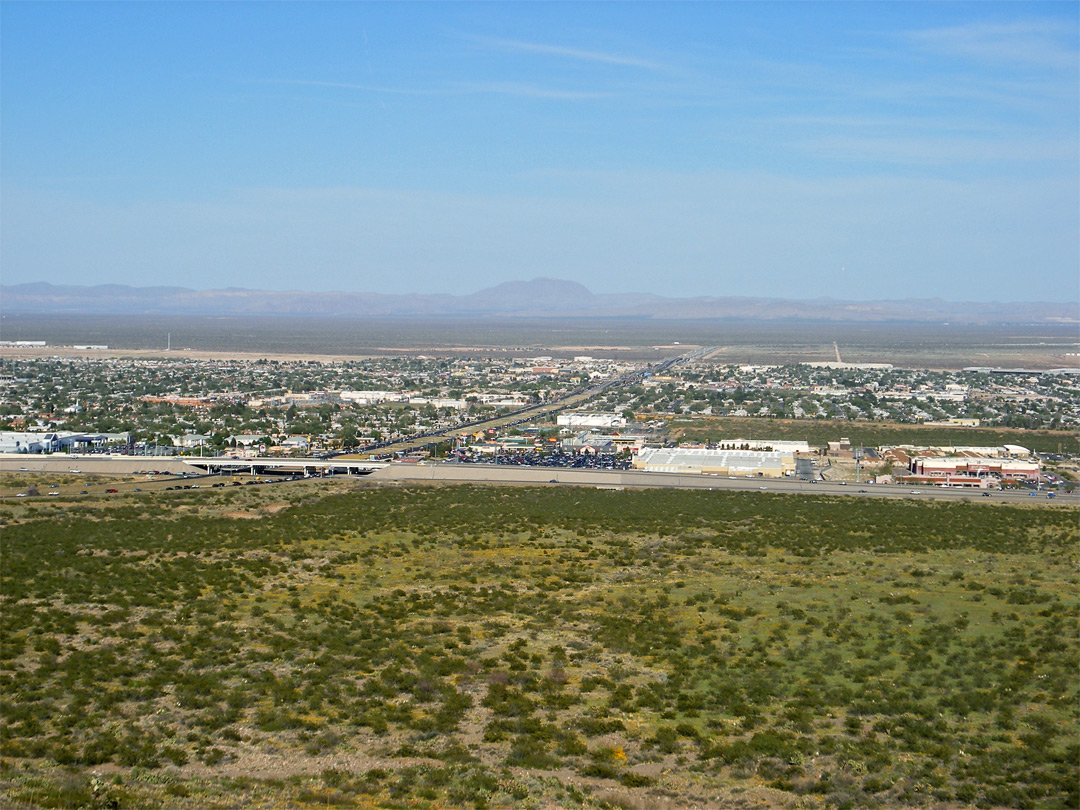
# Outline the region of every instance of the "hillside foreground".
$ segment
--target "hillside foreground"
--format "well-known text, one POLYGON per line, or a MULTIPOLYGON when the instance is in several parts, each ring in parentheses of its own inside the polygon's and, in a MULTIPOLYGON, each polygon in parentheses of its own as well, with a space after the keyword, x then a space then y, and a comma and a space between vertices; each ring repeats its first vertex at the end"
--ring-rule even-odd
POLYGON ((300 482, 276 486, 124 495, 114 500, 3 505, 0 794, 6 807, 254 807, 991 808, 1078 807, 1078 531, 1075 510, 1051 506, 883 501, 771 494, 457 486, 405 488, 300 482))

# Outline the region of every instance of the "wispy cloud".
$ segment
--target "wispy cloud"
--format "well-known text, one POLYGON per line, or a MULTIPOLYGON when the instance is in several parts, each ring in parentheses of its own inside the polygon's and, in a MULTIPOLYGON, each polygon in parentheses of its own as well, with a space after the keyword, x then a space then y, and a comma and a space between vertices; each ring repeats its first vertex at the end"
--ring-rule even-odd
POLYGON ((914 75, 899 69, 890 71, 884 76, 869 72, 864 75, 830 65, 808 61, 755 60, 747 63, 743 93, 755 91, 758 99, 799 109, 803 101, 815 99, 816 103, 859 102, 871 101, 924 108, 929 100, 942 103, 961 102, 977 102, 992 105, 1031 108, 1049 103, 1058 109, 1063 102, 1075 106, 1075 78, 1062 75, 1048 80, 1046 76, 1020 75, 1015 69, 1015 63, 1007 63, 1002 70, 963 71, 950 64, 948 70, 941 68, 929 75, 914 75))
POLYGON ((317 87, 354 90, 377 93, 404 95, 433 96, 445 94, 445 90, 417 88, 409 88, 342 82, 318 80, 290 79, 272 79, 260 80, 261 83, 281 85, 317 87))
POLYGON ((473 94, 492 94, 551 100, 586 100, 610 97, 612 94, 547 87, 535 84, 501 81, 461 82, 454 83, 438 88, 403 88, 331 81, 288 79, 272 79, 262 82, 268 84, 303 87, 310 87, 353 90, 372 93, 423 96, 443 96, 473 94))
POLYGON ((852 113, 845 115, 787 115, 764 117, 756 122, 762 125, 780 125, 803 128, 820 128, 835 131, 853 130, 857 131, 876 130, 895 131, 899 130, 912 131, 994 133, 1001 130, 1000 124, 982 122, 961 118, 904 116, 898 115, 872 115, 852 113))
POLYGON ((1007 23, 993 23, 977 22, 964 25, 908 32, 904 37, 917 46, 944 55, 960 58, 1016 64, 1021 63, 1031 65, 1056 68, 1076 67, 1078 58, 1077 50, 1067 42, 1075 32, 1056 22, 1035 20, 1007 23))
POLYGON ((820 158, 842 161, 916 165, 947 165, 985 163, 1001 167, 1002 163, 1017 164, 1044 162, 1063 162, 1075 159, 1075 147, 1070 141, 1042 139, 995 140, 961 137, 947 139, 918 137, 866 137, 837 135, 806 140, 792 145, 820 158))
POLYGON ((464 92, 475 93, 486 93, 539 99, 558 100, 589 100, 609 97, 612 94, 585 91, 565 90, 524 83, 497 81, 487 82, 464 83, 457 86, 464 92))
POLYGON ((467 37, 475 42, 508 52, 546 55, 581 61, 640 68, 651 70, 665 70, 665 66, 653 60, 602 51, 590 50, 550 44, 488 37, 467 37))

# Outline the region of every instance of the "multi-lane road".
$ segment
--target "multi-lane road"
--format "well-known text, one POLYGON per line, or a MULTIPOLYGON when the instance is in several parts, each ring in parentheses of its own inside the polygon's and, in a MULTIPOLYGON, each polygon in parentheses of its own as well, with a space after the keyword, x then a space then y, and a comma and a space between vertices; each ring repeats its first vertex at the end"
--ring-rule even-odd
POLYGON ((672 488, 720 491, 748 491, 777 494, 834 495, 862 498, 909 498, 957 501, 999 502, 1080 505, 1080 495, 1060 495, 1048 500, 1045 493, 1016 490, 986 491, 988 498, 980 491, 934 487, 799 481, 785 478, 735 478, 711 475, 556 468, 541 468, 477 464, 425 463, 404 465, 392 464, 371 474, 372 480, 410 482, 433 481, 465 483, 565 485, 597 487, 607 489, 672 488))
MULTIPOLYGON (((1060 494, 1048 499, 1046 493, 1027 490, 985 491, 918 486, 880 485, 828 482, 808 482, 784 478, 735 478, 711 475, 660 473, 631 470, 626 471, 435 462, 424 462, 419 464, 391 463, 369 474, 366 479, 389 484, 435 482, 516 485, 580 486, 608 489, 670 488, 721 491, 746 491, 770 494, 832 495, 859 498, 905 498, 952 501, 1027 503, 1043 505, 1080 506, 1080 493, 1060 494)), ((173 475, 182 472, 194 473, 191 467, 176 460, 154 460, 138 457, 88 457, 8 455, 0 457, 0 474, 8 475, 17 471, 69 474, 77 470, 83 476, 101 476, 102 483, 112 476, 131 476, 152 468, 173 475)), ((145 483, 130 482, 115 485, 122 492, 138 485, 147 492, 145 483)))
POLYGON ((660 374, 675 365, 698 357, 714 350, 714 346, 666 359, 657 364, 628 372, 616 378, 601 381, 583 388, 571 391, 556 399, 528 406, 517 411, 502 414, 449 428, 436 430, 420 435, 406 437, 355 450, 333 453, 334 457, 349 458, 361 458, 368 457, 381 458, 399 453, 407 453, 457 437, 463 437, 485 430, 511 427, 531 422, 566 409, 582 405, 609 389, 633 384, 641 381, 647 373, 660 374))

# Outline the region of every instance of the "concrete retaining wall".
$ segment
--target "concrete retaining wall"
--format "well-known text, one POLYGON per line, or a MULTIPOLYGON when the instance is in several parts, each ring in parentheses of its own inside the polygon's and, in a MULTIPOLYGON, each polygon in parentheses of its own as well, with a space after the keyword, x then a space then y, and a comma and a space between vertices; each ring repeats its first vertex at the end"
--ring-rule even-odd
POLYGON ((175 474, 199 471, 174 457, 137 456, 133 457, 94 455, 79 455, 73 458, 68 455, 2 454, 0 458, 0 473, 8 473, 23 470, 34 472, 67 472, 76 468, 85 474, 128 475, 140 472, 153 470, 175 474))
POLYGON ((557 468, 536 468, 488 465, 441 465, 392 465, 371 474, 372 480, 472 482, 477 483, 510 483, 533 484, 559 483, 605 487, 698 487, 707 489, 721 486, 717 479, 709 477, 624 471, 589 470, 557 468))

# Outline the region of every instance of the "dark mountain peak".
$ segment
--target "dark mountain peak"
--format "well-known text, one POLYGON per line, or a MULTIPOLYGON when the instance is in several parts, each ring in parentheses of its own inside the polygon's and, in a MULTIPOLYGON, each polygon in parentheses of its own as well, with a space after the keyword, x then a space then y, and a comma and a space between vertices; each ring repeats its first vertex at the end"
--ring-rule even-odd
POLYGON ((494 309, 502 311, 559 311, 588 309, 594 302, 595 295, 579 282, 542 277, 538 277, 528 281, 508 281, 465 297, 468 303, 486 309, 494 309))

